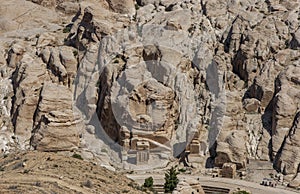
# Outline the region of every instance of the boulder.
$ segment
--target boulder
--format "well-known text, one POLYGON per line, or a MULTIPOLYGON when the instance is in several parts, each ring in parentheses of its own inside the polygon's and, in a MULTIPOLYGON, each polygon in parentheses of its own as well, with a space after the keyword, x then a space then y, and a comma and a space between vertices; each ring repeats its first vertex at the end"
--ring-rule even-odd
POLYGON ((202 187, 199 182, 199 181, 193 179, 187 178, 189 179, 184 179, 179 181, 176 188, 173 192, 173 194, 186 193, 192 193, 205 194, 205 193, 202 187))
POLYGON ((107 0, 108 3, 111 9, 115 12, 123 14, 127 14, 131 16, 134 15, 136 10, 135 9, 135 4, 133 0, 125 0, 121 2, 117 0, 107 0))
POLYGON ((79 7, 80 8, 78 3, 70 2, 61 2, 63 3, 59 3, 56 8, 57 9, 61 11, 66 14, 75 14, 79 11, 79 7))
POLYGON ((254 98, 250 98, 252 99, 245 99, 243 102, 243 107, 244 107, 246 111, 251 112, 258 112, 258 110, 260 106, 260 101, 254 98))

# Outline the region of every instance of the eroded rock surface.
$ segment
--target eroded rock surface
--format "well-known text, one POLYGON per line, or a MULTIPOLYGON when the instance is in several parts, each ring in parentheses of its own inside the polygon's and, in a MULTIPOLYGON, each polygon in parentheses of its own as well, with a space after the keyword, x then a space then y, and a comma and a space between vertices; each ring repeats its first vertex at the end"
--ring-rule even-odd
POLYGON ((51 83, 45 82, 41 92, 40 100, 37 109, 35 113, 35 123, 33 131, 33 135, 31 140, 31 144, 35 149, 43 151, 50 151, 71 150, 76 148, 79 146, 80 140, 79 136, 82 123, 81 116, 75 109, 73 106, 73 98, 72 93, 69 88, 55 84, 51 83))
POLYGON ((232 1, 210 0, 204 1, 152 0, 134 0, 118 1, 114 0, 64 1, 39 0, 26 1, 3 1, 0 10, 0 108, 1 112, 0 123, 1 131, 0 135, 3 140, 2 151, 7 152, 14 147, 25 149, 30 148, 47 151, 71 150, 79 148, 89 150, 101 157, 109 157, 103 150, 111 151, 110 156, 115 163, 125 160, 129 166, 136 162, 131 158, 134 153, 138 164, 145 162, 150 167, 157 158, 164 165, 174 156, 179 156, 185 149, 198 159, 195 165, 200 168, 218 166, 228 162, 236 163, 238 168, 245 168, 249 159, 273 161, 274 167, 292 180, 293 187, 297 187, 300 160, 299 155, 298 131, 300 87, 299 74, 300 54, 299 1, 278 1, 248 0, 232 1), (161 152, 151 155, 158 147, 161 152), (144 154, 136 154, 137 149, 144 154))

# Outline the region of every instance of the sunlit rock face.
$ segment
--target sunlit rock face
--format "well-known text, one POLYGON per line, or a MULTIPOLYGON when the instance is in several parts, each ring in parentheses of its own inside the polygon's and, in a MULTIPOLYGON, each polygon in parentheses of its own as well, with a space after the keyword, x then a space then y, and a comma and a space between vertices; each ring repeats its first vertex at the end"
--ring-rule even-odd
POLYGON ((110 162, 125 168, 151 163, 164 166, 175 157, 189 152, 193 165, 198 168, 221 166, 226 162, 235 163, 238 169, 246 166, 248 159, 270 161, 278 171, 294 179, 293 186, 297 187, 299 176, 299 145, 298 141, 299 99, 299 45, 300 41, 299 18, 299 2, 295 0, 287 1, 242 0, 236 1, 210 0, 195 1, 167 0, 140 0, 136 1, 100 0, 75 1, 71 0, 41 0, 23 1, 2 1, 0 9, 0 136, 2 140, 0 147, 3 152, 8 152, 14 149, 32 149, 51 151, 82 149, 93 154, 106 164, 110 162), (128 162, 124 167, 122 161, 128 162))
POLYGON ((300 158, 299 153, 299 119, 300 115, 299 111, 300 103, 300 87, 299 72, 300 68, 298 63, 293 65, 289 65, 285 70, 280 73, 276 81, 276 94, 274 98, 274 106, 272 131, 273 137, 272 141, 274 161, 274 166, 285 174, 297 174, 299 171, 300 158))
MULTIPOLYGON (((197 132, 201 124, 200 113, 197 109, 202 99, 197 98, 197 93, 193 90, 199 90, 203 83, 194 80, 200 76, 200 72, 196 67, 192 67, 193 64, 192 59, 176 50, 182 49, 189 50, 179 44, 177 49, 170 47, 169 43, 162 41, 171 34, 177 34, 172 31, 168 31, 162 26, 151 26, 146 27, 142 33, 154 33, 154 35, 160 31, 164 32, 163 37, 156 35, 162 42, 150 40, 149 42, 142 41, 143 36, 141 37, 134 31, 125 33, 132 36, 131 39, 127 40, 122 37, 120 41, 128 41, 128 47, 125 48, 112 58, 110 62, 104 66, 99 82, 99 89, 102 90, 99 94, 98 106, 103 107, 98 109, 98 115, 104 129, 109 136, 116 141, 120 141, 119 136, 120 127, 125 126, 131 133, 131 138, 138 137, 144 140, 149 140, 151 149, 158 146, 167 147, 172 151, 174 142, 186 142, 186 131, 197 132), (121 55, 122 51, 127 54, 121 55)), ((102 49, 111 47, 111 42, 104 40, 102 49)), ((109 50, 101 50, 102 55, 110 55, 109 50)), ((182 40, 178 39, 177 41, 187 41, 188 37, 183 36, 182 40)), ((118 33, 114 36, 118 37, 118 33)))

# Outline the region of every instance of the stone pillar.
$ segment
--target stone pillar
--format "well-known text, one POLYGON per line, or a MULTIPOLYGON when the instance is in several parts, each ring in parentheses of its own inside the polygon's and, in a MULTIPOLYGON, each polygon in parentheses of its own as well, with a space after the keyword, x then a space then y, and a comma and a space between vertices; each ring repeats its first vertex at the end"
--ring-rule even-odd
POLYGON ((150 146, 149 142, 145 141, 138 141, 136 145, 137 150, 136 157, 136 164, 139 165, 144 164, 148 164, 148 162, 150 154, 149 150, 150 146))
POLYGON ((130 148, 130 132, 126 126, 122 126, 119 133, 119 143, 122 147, 123 145, 123 150, 124 150, 128 151, 130 148))

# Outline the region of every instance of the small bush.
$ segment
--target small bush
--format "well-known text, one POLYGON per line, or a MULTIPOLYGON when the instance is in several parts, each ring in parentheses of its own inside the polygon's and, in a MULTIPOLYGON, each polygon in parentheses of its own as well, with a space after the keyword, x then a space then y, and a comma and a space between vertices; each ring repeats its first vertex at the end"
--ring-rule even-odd
POLYGON ((73 54, 75 57, 78 56, 78 52, 79 51, 75 50, 74 49, 73 54))
POLYGON ((101 83, 100 79, 99 79, 96 84, 96 87, 99 87, 101 83))
POLYGON ((141 186, 138 185, 138 184, 131 182, 132 183, 128 183, 128 187, 129 186, 133 188, 141 191, 146 192, 147 190, 145 187, 141 186))
POLYGON ((69 33, 71 31, 71 27, 70 26, 66 26, 63 30, 63 33, 69 33))
POLYGON ((149 178, 146 178, 144 183, 143 186, 147 188, 152 188, 153 186, 153 178, 151 177, 147 177, 149 178))
POLYGON ((29 169, 25 169, 23 172, 25 174, 27 174, 31 171, 29 169))
POLYGON ((186 173, 186 169, 182 168, 177 171, 184 173, 185 171, 186 173))
POLYGON ((83 160, 82 156, 80 154, 76 154, 76 153, 72 155, 72 157, 78 159, 83 160))

